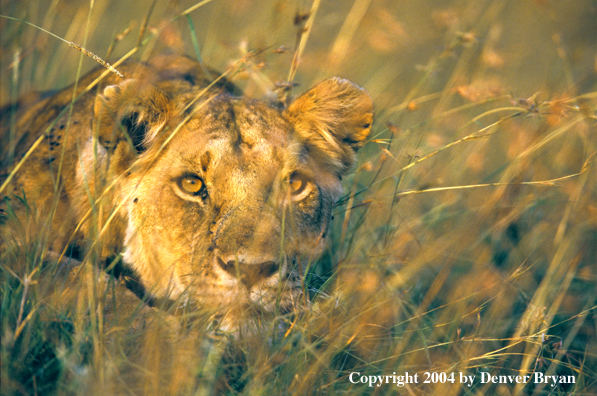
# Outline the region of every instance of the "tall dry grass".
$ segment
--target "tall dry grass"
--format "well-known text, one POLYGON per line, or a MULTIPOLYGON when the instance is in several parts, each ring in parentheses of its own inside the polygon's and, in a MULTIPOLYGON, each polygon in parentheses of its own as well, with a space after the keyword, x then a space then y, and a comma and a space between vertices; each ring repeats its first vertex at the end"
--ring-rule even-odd
MULTIPOLYGON (((597 394, 596 304, 597 264, 597 109, 597 28, 595 3, 589 0, 569 2, 527 1, 450 2, 362 0, 333 2, 225 1, 140 3, 100 0, 96 1, 1 2, 1 14, 33 23, 116 64, 123 56, 143 60, 163 51, 192 54, 220 71, 235 65, 234 80, 247 95, 274 100, 303 91, 325 77, 339 75, 363 85, 376 101, 376 120, 370 140, 360 154, 361 162, 344 184, 346 194, 335 208, 333 233, 326 254, 310 268, 304 282, 312 304, 304 314, 264 323, 260 332, 240 338, 211 332, 205 325, 209 312, 149 312, 113 278, 107 277, 91 254, 76 283, 68 284, 52 264, 44 265, 45 240, 27 240, 27 225, 37 220, 34 206, 29 219, 15 218, 8 206, 1 220, 16 231, 1 256, 2 360, 2 394, 403 394, 440 395, 597 394), (539 374, 573 376, 575 384, 481 383, 482 372, 502 376, 539 374), (418 384, 372 386, 351 380, 381 375, 401 375, 418 374, 418 384), (455 381, 423 383, 426 372, 455 374, 455 381), (476 375, 473 385, 459 383, 460 375, 476 375), (300 85, 287 92, 289 78, 300 85)), ((97 64, 57 38, 23 23, 1 18, 0 94, 2 104, 10 104, 31 90, 45 91, 67 86, 97 64)), ((13 134, 2 139, 3 150, 14 145, 13 134)), ((0 121, 14 126, 14 117, 8 115, 0 121)))

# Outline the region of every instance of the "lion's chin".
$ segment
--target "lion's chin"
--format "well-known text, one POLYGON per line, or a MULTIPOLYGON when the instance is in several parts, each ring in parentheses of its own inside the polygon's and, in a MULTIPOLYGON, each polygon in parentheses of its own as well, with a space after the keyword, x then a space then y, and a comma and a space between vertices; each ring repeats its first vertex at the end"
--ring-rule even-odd
POLYGON ((261 333, 270 329, 276 318, 285 315, 279 311, 278 313, 265 310, 261 307, 254 304, 248 305, 237 305, 221 310, 213 316, 210 326, 217 333, 229 335, 229 336, 240 337, 261 333))
POLYGON ((265 304, 245 301, 223 304, 211 316, 209 325, 214 331, 235 336, 252 335, 266 331, 271 331, 273 325, 277 328, 284 325, 285 322, 290 322, 297 311, 300 293, 290 293, 265 304))

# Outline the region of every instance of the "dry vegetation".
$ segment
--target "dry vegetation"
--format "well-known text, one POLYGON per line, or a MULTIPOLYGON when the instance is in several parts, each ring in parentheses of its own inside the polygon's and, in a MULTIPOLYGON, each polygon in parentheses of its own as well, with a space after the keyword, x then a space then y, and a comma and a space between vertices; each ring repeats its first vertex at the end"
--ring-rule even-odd
MULTIPOLYGON (((145 2, 100 0, 2 1, 1 14, 31 22, 114 63, 125 56, 143 60, 163 51, 200 55, 208 65, 224 70, 242 60, 233 80, 251 97, 275 99, 288 81, 295 49, 303 49, 296 69, 294 95, 327 76, 340 75, 364 86, 376 102, 376 119, 370 142, 362 150, 360 164, 344 184, 347 195, 337 204, 332 240, 324 257, 312 266, 306 278, 311 304, 307 313, 265 324, 261 334, 234 338, 208 331, 199 311, 173 317, 162 311, 151 315, 120 311, 113 303, 117 282, 100 274, 90 257, 76 286, 65 286, 51 264, 42 265, 43 241, 11 242, 0 258, 2 394, 283 394, 542 395, 597 394, 597 164, 597 4, 591 0, 399 1, 280 1, 216 0, 202 3, 184 0, 145 2), (535 372, 575 377, 575 384, 481 384, 481 371, 496 375, 523 375, 535 372), (398 387, 394 383, 372 388, 349 380, 352 371, 364 376, 418 373, 419 383, 398 387), (456 373, 456 382, 422 384, 425 372, 456 373), (473 387, 459 383, 459 373, 477 376, 473 387)), ((52 90, 69 84, 97 64, 62 41, 31 26, 0 17, 1 102, 5 106, 31 90, 52 90)), ((2 221, 16 228, 20 222, 5 212, 2 221)), ((10 138, 0 143, 4 149, 12 144, 10 138)))

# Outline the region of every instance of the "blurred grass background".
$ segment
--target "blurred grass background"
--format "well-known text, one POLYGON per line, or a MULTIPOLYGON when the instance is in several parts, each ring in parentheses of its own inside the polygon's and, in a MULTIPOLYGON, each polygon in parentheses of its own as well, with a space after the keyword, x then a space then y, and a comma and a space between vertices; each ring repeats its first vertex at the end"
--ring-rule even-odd
MULTIPOLYGON (((158 312, 138 326, 135 317, 104 317, 102 310, 110 294, 96 285, 90 268, 88 282, 77 286, 85 302, 75 303, 42 282, 45 271, 39 263, 39 250, 2 256, 2 394, 411 394, 432 395, 597 394, 596 302, 597 258, 597 174, 592 156, 597 152, 597 3, 593 0, 399 1, 369 0, 309 2, 229 0, 140 2, 100 0, 1 1, 1 14, 31 22, 114 62, 144 40, 132 57, 143 60, 162 52, 199 54, 207 65, 224 71, 252 50, 260 50, 233 79, 251 97, 275 99, 276 89, 287 81, 299 30, 309 21, 313 24, 294 79, 296 95, 326 77, 342 76, 364 87, 376 102, 376 118, 370 142, 361 150, 359 166, 344 185, 347 194, 336 207, 330 248, 308 275, 312 304, 308 314, 283 319, 263 334, 226 342, 183 315, 183 326, 158 312), (400 388, 390 384, 375 388, 349 382, 348 375, 355 370, 366 376, 433 372, 506 375, 536 372, 575 376, 576 385, 546 385, 419 383, 400 388)), ((30 26, 0 18, 0 103, 4 105, 33 90, 44 91, 64 87, 97 64, 68 45, 30 26)))

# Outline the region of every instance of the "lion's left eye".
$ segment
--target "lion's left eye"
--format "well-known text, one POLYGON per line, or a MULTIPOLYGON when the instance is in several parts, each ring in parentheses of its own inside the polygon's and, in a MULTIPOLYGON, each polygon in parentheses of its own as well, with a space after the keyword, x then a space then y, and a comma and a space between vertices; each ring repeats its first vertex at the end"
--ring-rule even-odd
POLYGON ((204 183, 199 177, 195 176, 186 176, 181 179, 179 183, 182 190, 189 194, 194 195, 199 195, 202 191, 204 187, 204 183))

